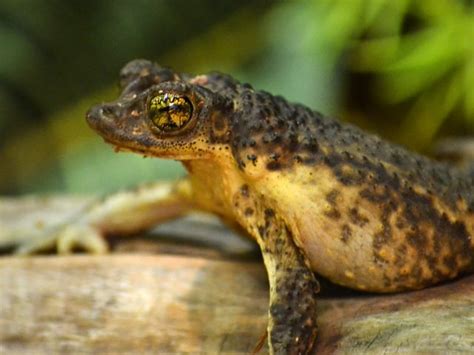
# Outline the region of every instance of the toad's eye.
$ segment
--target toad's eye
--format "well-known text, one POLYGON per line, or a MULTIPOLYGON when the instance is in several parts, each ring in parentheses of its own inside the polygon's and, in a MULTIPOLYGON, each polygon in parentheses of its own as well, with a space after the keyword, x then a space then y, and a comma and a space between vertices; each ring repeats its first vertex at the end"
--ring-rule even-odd
POLYGON ((151 98, 148 105, 148 113, 149 117, 155 126, 160 130, 164 132, 170 132, 178 130, 186 125, 191 120, 193 108, 189 99, 183 96, 168 94, 160 94, 151 98))

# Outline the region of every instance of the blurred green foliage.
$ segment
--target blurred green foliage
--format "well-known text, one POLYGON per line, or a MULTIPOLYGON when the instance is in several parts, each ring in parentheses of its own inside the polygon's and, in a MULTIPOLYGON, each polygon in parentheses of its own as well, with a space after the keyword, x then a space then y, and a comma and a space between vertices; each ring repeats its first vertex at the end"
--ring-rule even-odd
POLYGON ((460 0, 360 0, 272 1, 130 1, 124 0, 48 1, 4 0, 0 5, 0 146, 0 192, 7 193, 51 191, 98 192, 157 178, 173 178, 184 173, 178 164, 115 153, 88 129, 83 119, 85 111, 91 104, 113 98, 117 94, 115 86, 118 69, 130 59, 145 57, 179 70, 198 73, 210 70, 221 70, 253 85, 364 127, 417 150, 427 151, 434 140, 444 135, 474 135, 474 4, 460 0))
MULTIPOLYGON (((474 22, 473 9, 465 6, 460 2, 441 0, 409 1, 405 0, 396 2, 382 1, 372 2, 386 5, 390 3, 386 17, 376 16, 367 24, 366 37, 359 40, 355 46, 351 66, 355 70, 370 72, 377 75, 376 85, 380 100, 389 105, 399 104, 409 100, 413 100, 412 106, 402 120, 399 134, 407 144, 412 138, 417 140, 417 147, 422 147, 430 143, 450 114, 454 112, 470 126, 474 125, 474 22), (408 31, 409 25, 414 28, 408 31)), ((374 14, 380 10, 374 8, 374 14)))
POLYGON ((444 124, 455 122, 459 132, 473 132, 474 121, 474 4, 466 2, 449 0, 426 0, 422 1, 406 0, 322 0, 310 2, 286 2, 272 11, 268 39, 272 46, 271 54, 275 59, 260 72, 264 79, 265 86, 270 86, 276 82, 287 83, 289 90, 285 95, 326 112, 333 112, 350 121, 355 121, 372 129, 387 134, 393 139, 415 149, 426 150, 438 135, 444 124), (362 99, 354 107, 349 104, 352 94, 362 99), (358 122, 357 115, 362 116, 365 122, 358 122), (360 105, 373 105, 370 109, 360 105))

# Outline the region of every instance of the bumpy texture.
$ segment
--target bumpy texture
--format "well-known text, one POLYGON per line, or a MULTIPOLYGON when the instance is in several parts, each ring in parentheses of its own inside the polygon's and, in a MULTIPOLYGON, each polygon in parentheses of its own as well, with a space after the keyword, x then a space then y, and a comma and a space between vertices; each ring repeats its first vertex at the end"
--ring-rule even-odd
POLYGON ((317 334, 315 295, 318 285, 313 272, 320 273, 334 282, 357 289, 380 292, 391 292, 425 287, 474 270, 474 175, 422 157, 351 126, 326 117, 304 106, 287 102, 284 98, 255 90, 249 85, 240 83, 228 75, 216 73, 194 76, 174 72, 147 61, 140 60, 129 63, 121 72, 122 94, 116 102, 100 105, 88 111, 88 123, 117 148, 154 156, 181 160, 189 173, 190 198, 196 208, 214 213, 234 225, 238 225, 254 238, 260 246, 270 281, 269 340, 270 350, 276 353, 309 353, 317 334), (182 98, 181 102, 192 105, 185 120, 162 129, 150 116, 150 103, 163 95, 182 98))
MULTIPOLYGON (((474 214, 474 174, 463 172, 445 164, 431 160, 384 141, 351 125, 340 123, 298 104, 290 104, 284 98, 260 91, 254 91, 248 84, 241 85, 227 77, 213 76, 221 85, 213 84, 212 89, 225 91, 225 95, 232 97, 234 108, 228 140, 239 168, 245 172, 251 172, 261 162, 269 172, 275 171, 292 172, 303 166, 310 167, 316 175, 320 168, 328 168, 339 183, 339 188, 327 192, 326 201, 332 208, 325 214, 330 219, 348 221, 340 224, 339 238, 346 242, 351 238, 354 226, 363 227, 370 221, 358 208, 358 203, 351 205, 339 201, 345 192, 345 187, 355 187, 359 188, 358 201, 364 200, 378 211, 378 221, 383 225, 382 229, 372 233, 367 229, 367 238, 372 238, 373 258, 375 263, 390 269, 384 276, 384 286, 387 290, 423 287, 454 276, 461 270, 470 270, 474 268, 473 236, 474 214), (431 270, 424 273, 423 268, 431 270)), ((306 181, 300 179, 298 183, 311 185, 311 178, 306 181)))
POLYGON ((470 212, 474 212, 474 175, 466 175, 443 163, 436 162, 382 140, 377 136, 368 134, 349 124, 342 124, 300 104, 290 104, 282 97, 244 87, 237 95, 238 110, 232 121, 232 138, 231 143, 237 162, 243 168, 260 157, 265 159, 268 170, 288 169, 297 164, 304 164, 316 167, 321 164, 331 167, 340 181, 345 185, 359 184, 369 178, 373 178, 373 184, 391 184, 391 188, 398 189, 400 184, 424 186, 429 192, 440 197, 454 209, 459 199, 467 203, 470 212), (345 173, 343 168, 346 163, 354 169, 353 174, 345 173), (392 173, 386 169, 386 165, 391 165, 392 173))
MULTIPOLYGON (((282 98, 259 92, 249 95, 245 89, 240 96, 243 108, 240 115, 235 119, 232 146, 239 165, 244 169, 259 159, 264 159, 267 170, 291 169, 297 164, 310 165, 316 172, 321 165, 331 169, 335 178, 340 182, 342 189, 329 192, 327 198, 333 208, 328 217, 338 220, 341 214, 346 213, 352 223, 363 227, 367 218, 358 212, 357 206, 340 206, 335 200, 336 194, 344 194, 344 186, 360 186, 359 197, 377 206, 380 221, 385 227, 373 236, 373 257, 380 263, 391 262, 383 255, 383 247, 395 243, 398 250, 394 266, 400 269, 411 263, 406 250, 410 247, 416 250, 420 263, 426 258, 434 279, 438 281, 448 277, 452 270, 461 269, 473 264, 472 237, 463 219, 456 219, 455 215, 474 214, 474 176, 465 175, 447 166, 409 152, 349 125, 343 125, 299 105, 290 105, 282 98), (449 208, 453 218, 439 208, 440 202, 449 208), (403 237, 396 241, 393 235, 402 233, 403 237), (395 227, 389 222, 396 218, 395 227)), ((415 278, 417 283, 428 284, 434 280, 423 280, 419 264, 414 262, 408 274, 401 273, 395 277, 387 276, 386 283, 402 283, 408 278, 415 278)), ((351 224, 342 224, 340 234, 343 239, 351 238, 351 224)))

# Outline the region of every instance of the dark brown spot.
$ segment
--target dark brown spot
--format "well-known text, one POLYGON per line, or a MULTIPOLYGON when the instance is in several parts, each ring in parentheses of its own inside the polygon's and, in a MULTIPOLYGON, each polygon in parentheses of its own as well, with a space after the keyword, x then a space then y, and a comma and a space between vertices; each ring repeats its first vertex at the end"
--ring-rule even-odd
POLYGON ((331 190, 326 196, 326 200, 330 205, 335 206, 337 197, 341 194, 340 193, 339 191, 334 189, 335 190, 331 190))
POLYGON ((428 244, 427 236, 420 230, 418 230, 414 232, 409 232, 406 237, 406 240, 419 251, 423 250, 423 249, 427 248, 427 242, 428 244))
POLYGON ((267 210, 266 208, 264 212, 266 219, 275 217, 275 214, 273 209, 267 208, 267 210))
POLYGON ((251 161, 255 166, 257 161, 257 156, 254 154, 249 154, 248 156, 247 154, 247 159, 251 161))
POLYGON ((274 161, 270 161, 272 162, 267 163, 266 168, 271 171, 274 171, 282 169, 282 165, 278 162, 274 161))
POLYGON ((240 194, 241 192, 242 197, 248 198, 249 196, 249 186, 247 184, 243 184, 245 185, 242 185, 240 189, 240 194))
POLYGON ((324 212, 324 214, 328 217, 332 219, 336 219, 336 220, 341 218, 341 214, 337 208, 334 207, 329 210, 324 212))
POLYGON ((254 214, 254 210, 251 208, 249 207, 245 209, 244 213, 246 217, 249 217, 253 215, 254 214))
POLYGON ((349 209, 349 215, 351 222, 361 227, 364 227, 369 221, 370 220, 359 212, 358 208, 354 207, 353 207, 349 209))
POLYGON ((341 231, 341 240, 342 242, 347 243, 351 237, 352 236, 352 232, 350 226, 347 224, 343 224, 341 231))

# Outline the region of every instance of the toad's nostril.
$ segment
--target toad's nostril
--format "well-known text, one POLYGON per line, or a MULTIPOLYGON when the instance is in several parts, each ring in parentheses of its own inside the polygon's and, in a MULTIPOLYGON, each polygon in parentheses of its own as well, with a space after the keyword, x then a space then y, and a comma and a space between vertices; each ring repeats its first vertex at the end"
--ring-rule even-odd
POLYGON ((103 105, 101 108, 101 115, 109 117, 114 116, 113 114, 114 112, 112 107, 108 105, 103 105))
POLYGON ((86 115, 86 119, 89 124, 93 127, 97 127, 102 124, 106 121, 113 118, 114 117, 113 112, 113 108, 109 105, 96 105, 89 110, 86 115))

